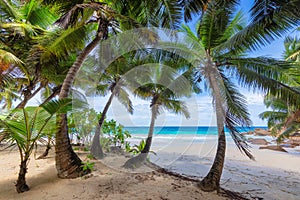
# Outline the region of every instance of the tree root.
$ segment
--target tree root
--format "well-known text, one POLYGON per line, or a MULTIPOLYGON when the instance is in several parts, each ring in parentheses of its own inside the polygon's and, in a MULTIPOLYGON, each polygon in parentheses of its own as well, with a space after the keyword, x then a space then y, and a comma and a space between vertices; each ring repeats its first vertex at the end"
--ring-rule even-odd
POLYGON ((137 156, 133 157, 126 161, 124 165, 123 166, 124 168, 129 169, 135 169, 141 167, 143 165, 147 165, 145 164, 149 161, 147 161, 147 155, 149 154, 143 153, 142 153, 137 156))

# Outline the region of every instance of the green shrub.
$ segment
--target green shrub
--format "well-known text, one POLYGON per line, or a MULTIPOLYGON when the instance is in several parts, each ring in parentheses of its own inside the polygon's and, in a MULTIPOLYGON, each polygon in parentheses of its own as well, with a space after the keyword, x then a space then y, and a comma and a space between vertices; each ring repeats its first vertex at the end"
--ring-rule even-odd
POLYGON ((95 163, 94 162, 90 162, 88 159, 86 162, 82 162, 82 166, 81 164, 83 170, 86 171, 86 170, 91 171, 93 171, 93 168, 95 163))

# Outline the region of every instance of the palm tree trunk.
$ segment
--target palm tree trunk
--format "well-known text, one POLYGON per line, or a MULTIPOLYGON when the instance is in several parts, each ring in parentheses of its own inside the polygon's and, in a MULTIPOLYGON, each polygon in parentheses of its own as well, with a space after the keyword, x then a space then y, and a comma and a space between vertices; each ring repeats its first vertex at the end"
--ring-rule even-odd
POLYGON ((24 159, 26 160, 21 161, 19 173, 16 185, 15 184, 17 192, 20 193, 24 192, 29 191, 29 187, 26 183, 26 179, 25 178, 27 171, 27 164, 28 158, 24 159))
POLYGON ((112 102, 114 96, 114 92, 112 92, 107 103, 106 104, 103 110, 101 117, 98 122, 98 123, 93 140, 91 149, 91 153, 93 156, 94 157, 98 159, 102 159, 104 156, 101 144, 100 143, 100 132, 105 118, 108 110, 112 102))
MULTIPOLYGON (((83 171, 82 166, 82 162, 78 156, 74 152, 72 148, 68 134, 67 119, 67 114, 61 114, 58 121, 59 130, 56 133, 56 141, 55 150, 56 154, 55 158, 56 162, 56 166, 58 173, 58 177, 63 178, 75 178, 83 175, 89 172, 88 170, 83 171)), ((67 98, 70 90, 75 78, 77 73, 81 66, 84 60, 88 55, 99 43, 103 38, 107 38, 108 32, 108 21, 104 20, 100 20, 97 34, 93 41, 86 46, 77 58, 75 62, 69 70, 67 75, 64 81, 60 92, 59 99, 67 98)))
POLYGON ((34 93, 28 92, 24 94, 24 99, 15 107, 18 108, 25 108, 25 107, 29 100, 35 96, 44 86, 43 85, 39 85, 41 86, 33 92, 34 93))
POLYGON ((158 105, 156 104, 154 104, 151 110, 151 121, 150 125, 147 140, 146 138, 146 143, 144 149, 140 152, 146 154, 148 155, 149 152, 151 147, 153 135, 155 122, 158 108, 158 105))
POLYGON ((216 113, 218 132, 218 145, 216 154, 214 160, 213 164, 209 172, 203 180, 199 183, 199 187, 204 191, 210 191, 219 190, 220 181, 223 169, 226 147, 226 141, 224 129, 224 121, 225 117, 223 107, 223 103, 221 95, 219 86, 218 85, 217 78, 219 79, 221 78, 218 72, 217 73, 217 69, 212 69, 214 70, 210 71, 209 78, 210 84, 212 88, 215 103, 216 113))
POLYGON ((51 149, 51 138, 52 137, 48 136, 48 139, 46 148, 43 154, 38 157, 37 159, 43 159, 47 157, 50 149, 51 149))
POLYGON ((150 151, 150 149, 152 142, 153 135, 155 122, 157 114, 158 109, 158 105, 157 104, 153 104, 152 106, 151 115, 151 121, 149 129, 148 135, 144 149, 141 152, 138 156, 131 158, 125 162, 126 163, 122 166, 125 168, 129 168, 132 169, 140 167, 145 162, 148 155, 150 151))
POLYGON ((52 94, 43 101, 41 105, 40 103, 40 106, 45 104, 51 100, 55 97, 60 94, 60 92, 62 85, 58 85, 60 86, 55 87, 52 92, 52 94))

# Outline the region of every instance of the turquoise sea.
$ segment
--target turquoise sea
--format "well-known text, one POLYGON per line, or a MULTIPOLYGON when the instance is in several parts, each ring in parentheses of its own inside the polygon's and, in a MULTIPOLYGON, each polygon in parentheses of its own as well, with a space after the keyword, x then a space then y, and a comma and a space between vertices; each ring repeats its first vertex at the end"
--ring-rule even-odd
MULTIPOLYGON (((167 135, 213 135, 217 135, 217 127, 202 126, 198 127, 193 127, 179 126, 181 127, 175 126, 167 126, 163 127, 155 127, 154 131, 154 135, 162 135, 160 136, 167 135)), ((150 127, 124 127, 124 129, 129 131, 132 135, 141 135, 148 134, 149 128, 150 127)), ((238 129, 242 132, 246 132, 254 130, 256 128, 260 128, 267 129, 267 127, 265 126, 252 126, 254 127, 246 128, 240 128, 238 129)), ((227 129, 225 133, 229 133, 227 129)))

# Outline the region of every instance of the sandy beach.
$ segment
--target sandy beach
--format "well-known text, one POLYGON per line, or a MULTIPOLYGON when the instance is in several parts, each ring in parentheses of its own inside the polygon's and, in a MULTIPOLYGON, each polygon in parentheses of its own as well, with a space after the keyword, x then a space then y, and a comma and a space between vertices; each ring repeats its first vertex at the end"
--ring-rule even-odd
MULTIPOLYGON (((153 169, 145 166, 134 172, 125 170, 121 167, 125 162, 127 158, 123 156, 107 156, 103 161, 95 161, 95 169, 89 177, 73 179, 70 180, 57 178, 54 160, 54 152, 52 149, 50 155, 47 159, 39 160, 35 160, 33 156, 28 167, 27 181, 31 191, 20 194, 16 193, 14 183, 17 179, 19 160, 17 150, 0 151, 1 166, 0 199, 96 199, 193 199, 229 199, 213 193, 206 193, 201 191, 196 187, 194 182, 184 180, 165 174, 153 171, 153 169)), ((258 146, 252 145, 252 151, 256 161, 251 161, 239 152, 233 143, 229 142, 227 146, 227 154, 224 171, 221 182, 221 186, 228 190, 238 192, 249 199, 270 199, 274 200, 289 199, 299 199, 300 193, 300 153, 294 148, 291 153, 284 153, 268 150, 259 150, 258 146)), ((211 137, 204 143, 194 138, 193 140, 180 138, 172 139, 164 139, 156 137, 153 144, 153 150, 157 155, 151 154, 151 161, 165 168, 170 171, 179 173, 196 179, 200 179, 205 176, 209 169, 212 162, 215 151, 216 143, 211 137)), ((87 153, 79 153, 82 159, 85 161, 87 153)), ((41 148, 37 154, 42 153, 41 148)))
MULTIPOLYGON (((72 199, 111 199, 115 200, 124 199, 154 199, 191 199, 199 199, 218 200, 229 199, 218 195, 216 192, 210 193, 206 193, 202 192, 196 187, 194 182, 182 180, 178 178, 151 170, 144 167, 144 171, 149 171, 146 173, 136 173, 121 171, 116 169, 117 167, 121 169, 121 165, 126 161, 126 157, 120 156, 106 157, 103 161, 115 166, 111 168, 99 161, 95 161, 94 171, 86 177, 74 179, 61 179, 57 178, 54 160, 54 155, 53 150, 47 159, 39 160, 32 158, 28 167, 29 171, 27 175, 27 182, 31 191, 19 194, 15 190, 14 183, 16 180, 18 172, 18 151, 5 151, 0 151, 1 167, 0 175, 1 177, 0 186, 1 200, 19 199, 26 200, 36 200, 45 199, 50 200, 63 199, 67 200, 72 199)), ((83 159, 86 157, 87 153, 80 153, 80 157, 83 159)))
MULTIPOLYGON (((260 145, 251 145, 251 151, 255 158, 254 162, 241 153, 230 139, 228 138, 225 164, 221 182, 221 186, 232 191, 240 192, 246 197, 250 199, 260 198, 273 200, 292 199, 299 199, 300 193, 300 150, 299 146, 295 148, 285 148, 289 153, 275 151, 262 149, 259 149, 260 145)), ((201 179, 207 174, 213 161, 216 149, 216 140, 209 136, 204 143, 196 139, 190 140, 178 138, 164 148, 160 148, 156 144, 157 156, 152 155, 152 161, 165 168, 185 175, 197 177, 201 179)), ((273 138, 269 137, 263 137, 271 142, 273 138)))

